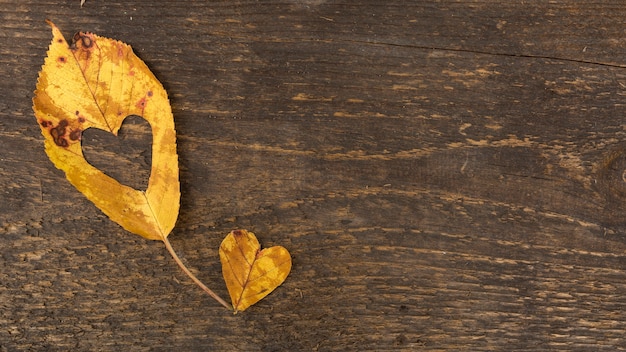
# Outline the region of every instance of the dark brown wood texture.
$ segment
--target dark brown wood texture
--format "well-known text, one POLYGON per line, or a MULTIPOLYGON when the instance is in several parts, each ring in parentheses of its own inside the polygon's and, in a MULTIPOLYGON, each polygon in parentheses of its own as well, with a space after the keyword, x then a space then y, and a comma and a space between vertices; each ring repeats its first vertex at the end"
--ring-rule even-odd
MULTIPOLYGON (((297 1, 95 1, 57 1, 5 1, 1 3, 0 194, 0 350, 213 351, 517 350, 617 351, 626 349, 626 174, 626 77, 625 8, 622 1, 447 1, 379 2, 297 1), (226 298, 216 249, 232 228, 254 230, 263 246, 284 245, 293 255, 293 271, 283 286, 246 312, 233 316, 194 286, 169 257, 163 245, 125 232, 89 203, 47 159, 31 107, 32 92, 51 37, 45 17, 56 23, 68 38, 81 29, 130 43, 168 90, 177 125, 182 187, 182 210, 170 242, 201 279, 226 298)), ((89 161, 134 187, 144 187, 149 170, 151 138, 142 119, 134 118, 118 139, 89 131, 84 140, 89 161)))

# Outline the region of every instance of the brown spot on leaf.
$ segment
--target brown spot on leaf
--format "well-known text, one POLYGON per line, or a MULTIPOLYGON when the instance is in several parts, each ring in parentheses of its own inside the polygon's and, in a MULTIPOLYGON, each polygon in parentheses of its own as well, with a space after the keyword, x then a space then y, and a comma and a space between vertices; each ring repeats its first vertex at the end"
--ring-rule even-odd
POLYGON ((146 97, 142 98, 137 102, 136 107, 141 109, 145 108, 146 104, 146 98, 144 98, 146 97))
POLYGON ((72 47, 76 48, 76 44, 80 42, 81 47, 89 49, 93 46, 93 41, 90 35, 80 32, 79 32, 74 35, 72 47))
POLYGON ((153 93, 151 90, 147 92, 147 96, 150 97, 154 96, 153 95, 153 93))
POLYGON ((64 138, 68 124, 69 124, 67 120, 61 120, 57 126, 51 129, 50 128, 50 133, 55 143, 59 146, 64 147, 68 147, 69 145, 68 141, 64 138))
POLYGON ((88 36, 87 37, 86 35, 81 37, 81 42, 84 48, 90 48, 93 44, 93 43, 92 39, 88 36))
POLYGON ((240 237, 244 235, 243 231, 241 230, 236 230, 232 231, 232 232, 235 237, 240 237))
POLYGON ((80 140, 82 131, 83 130, 77 129, 70 132, 69 137, 72 141, 80 140))
POLYGON ((77 119, 79 123, 83 123, 87 120, 83 117, 85 116, 81 116, 79 111, 77 110, 75 113, 76 116, 78 116, 78 119, 77 119))
POLYGON ((79 32, 74 35, 70 49, 77 54, 75 54, 79 60, 89 61, 94 45, 94 42, 91 34, 87 33, 87 34, 79 32))
POLYGON ((62 63, 66 63, 66 58, 64 56, 60 56, 59 58, 58 56, 58 62, 62 63))
POLYGON ((70 46, 71 49, 74 50, 78 49, 77 43, 79 42, 81 37, 81 33, 79 32, 78 32, 73 36, 72 40, 72 44, 70 46))

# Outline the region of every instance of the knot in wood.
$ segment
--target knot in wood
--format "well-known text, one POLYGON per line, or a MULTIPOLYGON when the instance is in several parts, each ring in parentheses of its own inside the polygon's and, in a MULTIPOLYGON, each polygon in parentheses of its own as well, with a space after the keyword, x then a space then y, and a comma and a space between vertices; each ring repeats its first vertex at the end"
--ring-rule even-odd
POLYGON ((600 165, 598 175, 598 184, 608 198, 616 200, 626 201, 626 151, 623 147, 618 150, 611 152, 600 165))

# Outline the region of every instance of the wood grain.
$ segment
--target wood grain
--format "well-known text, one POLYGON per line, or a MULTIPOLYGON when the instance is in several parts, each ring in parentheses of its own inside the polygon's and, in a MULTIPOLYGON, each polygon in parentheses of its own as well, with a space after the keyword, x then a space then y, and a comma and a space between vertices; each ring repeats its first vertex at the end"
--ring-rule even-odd
MULTIPOLYGON (((622 2, 548 2, 437 1, 348 3, 322 0, 269 2, 93 1, 69 3, 3 0, 1 45, 0 152, 0 234, 0 350, 148 351, 191 350, 250 351, 470 351, 509 350, 624 351, 625 312, 626 148, 623 120, 626 73, 623 19, 626 15, 622 2), (168 256, 163 245, 124 232, 75 191, 47 159, 31 107, 32 91, 51 36, 43 19, 51 18, 68 37, 79 29, 128 42, 162 82, 169 93, 177 125, 182 187, 182 211, 170 240, 190 268, 213 289, 227 297, 216 252, 222 239, 232 228, 254 230, 263 246, 284 245, 293 255, 293 270, 285 283, 262 302, 234 317, 193 285, 168 256)), ((148 174, 150 137, 138 117, 122 129, 128 133, 118 141, 95 135, 84 140, 91 161, 134 187, 142 187, 148 174)))

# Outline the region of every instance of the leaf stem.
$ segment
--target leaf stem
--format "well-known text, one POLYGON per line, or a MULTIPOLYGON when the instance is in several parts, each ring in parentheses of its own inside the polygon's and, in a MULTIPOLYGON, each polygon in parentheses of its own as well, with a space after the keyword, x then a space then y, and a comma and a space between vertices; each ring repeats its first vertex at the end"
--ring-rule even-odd
POLYGON ((210 289, 206 286, 193 274, 189 270, 183 263, 180 259, 175 252, 168 239, 164 237, 163 241, 167 249, 170 253, 180 268, 201 288, 214 299, 229 310, 233 310, 233 307, 225 301, 210 289))

